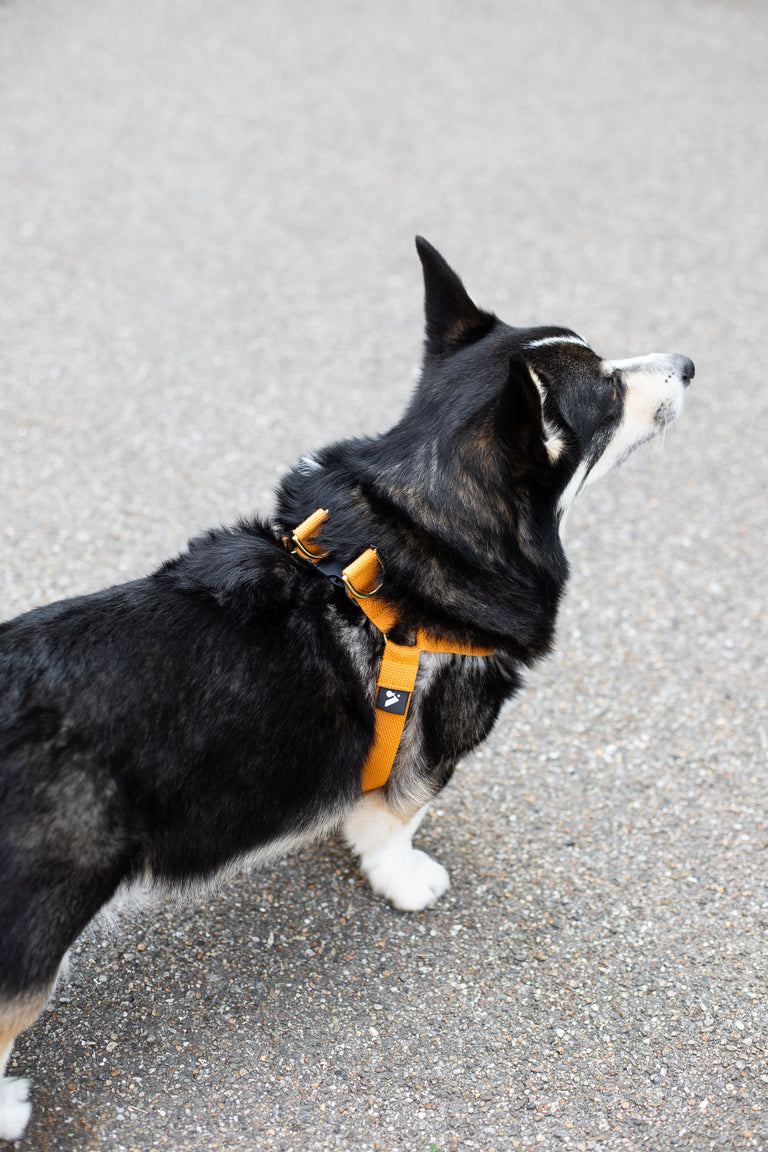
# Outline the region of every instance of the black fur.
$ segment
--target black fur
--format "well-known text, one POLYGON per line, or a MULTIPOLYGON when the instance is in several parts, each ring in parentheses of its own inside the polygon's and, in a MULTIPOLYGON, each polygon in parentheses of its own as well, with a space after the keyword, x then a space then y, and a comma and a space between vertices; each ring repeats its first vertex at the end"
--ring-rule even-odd
POLYGON ((360 765, 371 737, 372 719, 359 678, 328 613, 329 589, 288 554, 269 530, 254 522, 233 532, 220 531, 191 542, 189 551, 144 580, 30 612, 0 629, 0 812, 0 991, 4 996, 53 979, 64 952, 121 881, 146 875, 178 885, 203 878, 270 840, 306 826, 358 796, 360 765))

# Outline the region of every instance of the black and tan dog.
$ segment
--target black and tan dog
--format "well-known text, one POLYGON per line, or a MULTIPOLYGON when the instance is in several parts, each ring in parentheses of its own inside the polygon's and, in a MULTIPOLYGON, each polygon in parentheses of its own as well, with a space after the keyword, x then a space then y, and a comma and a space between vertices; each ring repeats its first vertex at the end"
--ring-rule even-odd
MULTIPOLYGON (((606 363, 569 329, 511 327, 473 305, 456 275, 428 242, 417 240, 426 285, 426 345, 422 377, 403 419, 383 436, 340 443, 304 459, 282 482, 275 518, 208 533, 150 577, 38 609, 0 626, 0 1077, 16 1037, 42 1011, 68 948, 100 909, 132 884, 187 889, 247 860, 264 859, 340 827, 374 890, 403 910, 431 905, 449 886, 445 869, 410 843, 427 804, 449 780, 459 759, 487 735, 503 703, 520 685, 520 670, 548 652, 568 569, 559 530, 576 494, 676 418, 695 368, 680 354, 606 363), (447 649, 491 652, 483 656, 424 651, 394 767, 385 786, 363 793, 360 775, 374 737, 376 684, 385 639, 339 582, 284 546, 293 529, 318 507, 327 510, 316 544, 340 567, 373 546, 384 570, 381 590, 395 622, 389 638, 405 646, 422 633, 440 638, 447 649)), ((29 1117, 26 1080, 0 1079, 0 1137, 18 1139, 29 1117)))

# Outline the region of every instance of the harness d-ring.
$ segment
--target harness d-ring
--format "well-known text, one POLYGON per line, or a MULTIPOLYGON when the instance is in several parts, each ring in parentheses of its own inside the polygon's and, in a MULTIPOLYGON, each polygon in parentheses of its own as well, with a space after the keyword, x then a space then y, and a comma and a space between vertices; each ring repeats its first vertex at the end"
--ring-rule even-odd
POLYGON ((298 553, 305 558, 313 562, 327 558, 331 554, 328 552, 321 552, 313 553, 309 552, 295 532, 292 537, 292 541, 295 546, 293 551, 298 553))
POLYGON ((294 546, 293 553, 297 552, 304 558, 314 563, 326 558, 331 554, 327 551, 317 551, 312 553, 303 541, 311 541, 323 526, 329 516, 327 510, 318 509, 301 523, 293 533, 291 539, 294 546))
POLYGON ((385 570, 377 551, 370 548, 342 571, 342 580, 349 594, 356 599, 368 599, 374 597, 380 590, 384 583, 385 570), (376 587, 369 591, 359 591, 353 583, 351 576, 360 576, 366 577, 371 566, 373 559, 380 570, 380 579, 376 587))

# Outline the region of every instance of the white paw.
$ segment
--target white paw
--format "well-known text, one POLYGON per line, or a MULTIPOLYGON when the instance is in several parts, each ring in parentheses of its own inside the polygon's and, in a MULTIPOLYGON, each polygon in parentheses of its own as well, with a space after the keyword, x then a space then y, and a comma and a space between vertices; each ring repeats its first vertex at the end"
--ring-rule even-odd
POLYGON ((445 868, 423 851, 409 847, 407 851, 381 851, 362 861, 362 866, 374 892, 385 897, 397 908, 406 911, 418 911, 431 906, 447 891, 450 883, 449 874, 445 868))
POLYGON ((8 1141, 14 1141, 21 1138, 25 1130, 31 1114, 31 1105, 27 1098, 30 1081, 23 1079, 0 1078, 0 1139, 8 1141))

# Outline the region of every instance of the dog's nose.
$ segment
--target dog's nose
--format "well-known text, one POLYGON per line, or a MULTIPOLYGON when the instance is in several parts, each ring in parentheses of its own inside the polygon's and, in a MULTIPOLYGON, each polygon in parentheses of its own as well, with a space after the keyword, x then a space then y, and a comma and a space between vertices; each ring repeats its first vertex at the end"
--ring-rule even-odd
POLYGON ((684 387, 687 387, 695 376, 695 366, 691 359, 683 355, 675 354, 673 358, 676 367, 682 379, 684 387))

